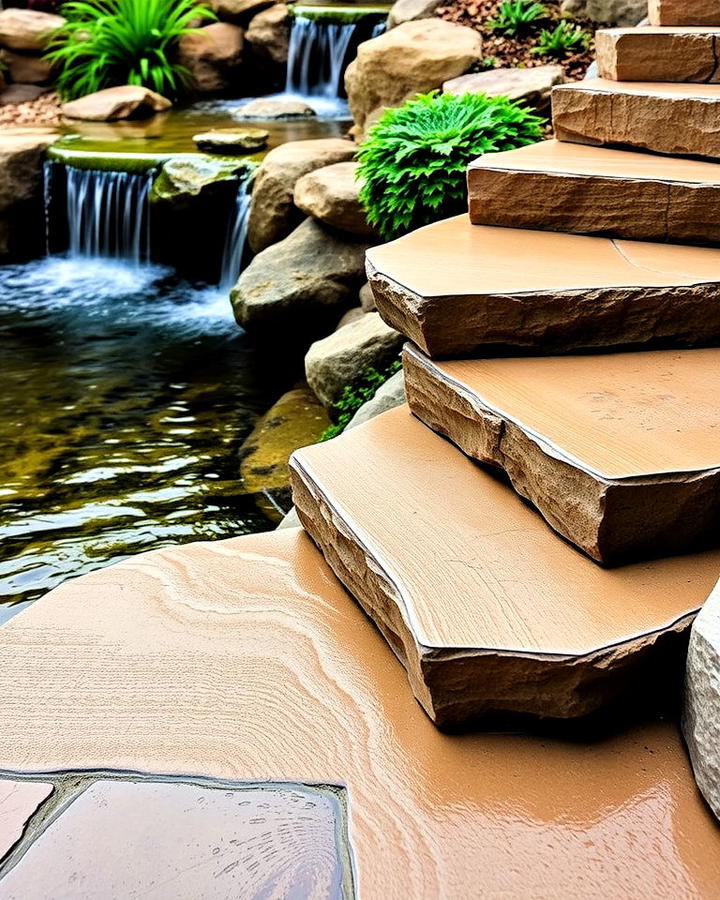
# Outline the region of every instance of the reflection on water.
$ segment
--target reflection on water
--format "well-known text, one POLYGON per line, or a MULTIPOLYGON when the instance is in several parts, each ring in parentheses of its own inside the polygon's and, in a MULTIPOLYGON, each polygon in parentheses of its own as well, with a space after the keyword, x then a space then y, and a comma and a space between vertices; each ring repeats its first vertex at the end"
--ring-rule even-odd
POLYGON ((282 376, 252 348, 234 323, 226 295, 181 283, 161 267, 133 267, 117 262, 54 258, 0 269, 0 424, 3 433, 0 455, 0 622, 13 603, 34 599, 72 574, 80 574, 137 552, 175 542, 226 537, 269 527, 250 500, 238 494, 237 449, 257 414, 283 390, 282 376))

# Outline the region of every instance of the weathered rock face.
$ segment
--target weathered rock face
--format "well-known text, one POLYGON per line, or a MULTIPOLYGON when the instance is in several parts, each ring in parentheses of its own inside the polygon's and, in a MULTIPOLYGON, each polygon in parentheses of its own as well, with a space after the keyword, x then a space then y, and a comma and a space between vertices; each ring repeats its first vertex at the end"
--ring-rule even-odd
POLYGON ((37 52, 45 51, 51 32, 62 26, 66 20, 61 16, 25 9, 17 9, 13 8, 0 11, 0 46, 13 50, 37 52))
POLYGON ((683 729, 698 786, 716 816, 720 820, 720 583, 706 602, 695 621, 691 633, 687 665, 683 729))
POLYGON ((281 88, 285 79, 285 70, 287 62, 291 21, 286 4, 277 3, 254 16, 250 22, 245 38, 251 54, 251 66, 270 84, 281 88))
POLYGON ((720 26, 720 10, 715 0, 648 0, 648 11, 650 24, 660 26, 720 26))
POLYGON ((210 0, 210 5, 221 21, 244 25, 257 13, 271 5, 274 0, 210 0))
POLYGON ((48 83, 52 76, 52 68, 41 56, 4 49, 0 53, 0 60, 6 67, 9 75, 13 82, 18 83, 43 85, 48 83))
POLYGON ((359 164, 355 162, 342 162, 318 169, 301 177, 296 183, 294 191, 294 205, 305 213, 322 222, 347 232, 373 237, 377 232, 368 224, 365 212, 359 198, 361 184, 357 176, 359 164))
POLYGON ((563 13, 586 18, 601 24, 610 24, 622 26, 635 26, 646 17, 648 10, 648 3, 644 0, 562 0, 561 9, 563 13))
POLYGON ((171 102, 160 95, 144 87, 127 85, 105 89, 64 104, 61 111, 65 117, 95 121, 114 121, 123 119, 144 118, 171 108, 171 102))
POLYGON ((42 168, 46 149, 57 137, 53 134, 31 134, 8 131, 0 134, 0 214, 5 214, 17 204, 40 199, 42 195, 42 168))
POLYGON ((388 29, 393 28, 406 22, 411 21, 424 19, 432 17, 435 11, 440 4, 441 0, 397 0, 391 8, 388 16, 387 25, 388 29))
POLYGON ((153 185, 150 198, 151 202, 166 202, 176 204, 182 204, 198 196, 220 182, 235 181, 245 167, 243 163, 225 159, 217 159, 210 157, 178 157, 165 162, 153 185))
POLYGON ((404 339, 400 334, 385 324, 376 312, 365 314, 312 345, 305 358, 305 372, 308 383, 315 394, 326 407, 333 407, 341 398, 346 386, 355 387, 370 368, 382 372, 397 358, 404 339))
POLYGON ((236 109, 233 114, 236 119, 289 119, 314 117, 316 113, 311 107, 301 101, 258 98, 236 109))
POLYGON ((438 88, 446 81, 464 73, 482 57, 482 41, 480 35, 472 29, 433 18, 406 23, 360 45, 357 57, 346 70, 345 83, 352 115, 360 132, 364 130, 369 116, 383 108, 397 106, 414 95, 438 88))
POLYGON ((180 42, 178 56, 180 62, 189 69, 192 76, 195 89, 202 93, 221 93, 234 87, 238 87, 243 59, 244 33, 241 27, 224 22, 215 22, 183 37, 180 42))
POLYGON ((720 167, 714 162, 677 158, 553 141, 547 141, 510 151, 486 155, 473 162, 468 169, 469 217, 474 224, 537 229, 676 243, 720 244, 720 167))
POLYGON ((720 29, 714 31, 671 28, 642 27, 644 28, 601 30, 596 33, 596 54, 600 78, 621 81, 689 82, 703 83, 720 81, 720 73, 716 56, 717 47, 720 42, 720 29))
POLYGON ((351 160, 357 149, 352 142, 340 139, 330 138, 285 143, 269 152, 261 164, 255 180, 249 217, 248 232, 249 243, 254 252, 259 252, 287 236, 302 219, 302 213, 293 206, 293 194, 295 185, 299 178, 307 173, 334 163, 351 160))
POLYGON ((359 287, 364 279, 364 258, 368 243, 360 238, 344 237, 309 218, 293 231, 290 236, 259 253, 241 275, 231 297, 238 323, 249 331, 268 337, 275 336, 279 342, 291 336, 296 343, 313 340, 329 332, 344 310, 353 304, 359 287))
POLYGON ((440 726, 457 726, 485 713, 512 712, 564 718, 580 717, 620 699, 641 711, 663 700, 670 685, 682 676, 686 640, 692 620, 716 581, 720 550, 612 570, 604 569, 555 536, 508 486, 470 461, 401 406, 327 443, 298 451, 290 460, 293 497, 302 522, 338 576, 380 629, 406 667, 414 693, 431 718, 440 726))
POLYGON ((265 147, 269 138, 269 132, 262 129, 237 127, 237 128, 216 129, 193 136, 193 140, 200 151, 228 155, 253 152, 265 147))
POLYGON ((661 153, 720 157, 720 130, 716 127, 720 113, 720 85, 710 85, 632 83, 595 79, 557 87, 553 92, 553 123, 557 139, 582 143, 626 145, 661 153))
POLYGON ((512 68, 502 68, 460 76, 443 84, 443 92, 458 95, 469 93, 481 93, 493 96, 506 96, 514 100, 524 100, 527 104, 543 114, 548 112, 550 104, 550 96, 553 86, 565 82, 563 68, 557 65, 546 65, 526 69, 512 68))

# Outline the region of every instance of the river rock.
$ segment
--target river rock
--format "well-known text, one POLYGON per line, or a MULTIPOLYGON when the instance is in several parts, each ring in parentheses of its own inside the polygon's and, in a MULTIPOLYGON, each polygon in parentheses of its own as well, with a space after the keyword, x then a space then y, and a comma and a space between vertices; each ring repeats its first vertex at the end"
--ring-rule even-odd
POLYGON ((302 215, 293 204, 293 193, 297 180, 307 173, 334 163, 351 160, 357 149, 352 142, 338 138, 323 139, 289 142, 270 151, 263 161, 256 176, 249 215, 248 238, 252 250, 257 253, 287 236, 302 219, 302 215))
POLYGON ((170 202, 182 204, 198 196, 216 183, 237 180, 239 174, 245 170, 245 164, 231 160, 209 157, 190 157, 175 157, 164 163, 152 187, 150 198, 150 202, 170 202))
POLYGON ((357 177, 359 163, 351 161, 334 164, 318 169, 303 176, 296 182, 294 193, 294 202, 296 207, 321 222, 351 233, 369 236, 376 234, 375 230, 368 224, 365 210, 359 198, 361 183, 357 177))
POLYGON ((224 22, 216 22, 183 36, 179 44, 178 60, 190 71, 195 89, 202 93, 221 93, 234 87, 237 88, 243 59, 244 37, 243 29, 238 26, 224 22))
POLYGON ((37 134, 7 131, 0 131, 0 213, 5 213, 17 204, 41 198, 43 181, 43 162, 46 149, 56 139, 56 135, 51 133, 37 134))
POLYGON ((223 22, 230 22, 236 24, 245 24, 257 13, 271 5, 274 0, 210 0, 210 5, 219 18, 223 22))
POLYGON ((304 102, 297 100, 280 100, 265 98, 257 98, 234 110, 233 117, 239 119, 260 119, 277 120, 303 118, 308 118, 316 115, 315 110, 304 102))
POLYGON ((648 14, 648 5, 647 0, 564 0, 561 4, 561 12, 567 15, 585 18, 601 24, 614 24, 622 27, 635 26, 648 14))
POLYGON ((506 96, 513 100, 523 100, 538 112, 548 113, 550 105, 550 96, 553 86, 564 82, 564 69, 558 65, 547 65, 530 68, 502 68, 460 76, 443 83, 443 92, 458 95, 469 93, 481 93, 493 96, 506 96))
POLYGON ((3 49, 0 53, 0 60, 5 66, 10 77, 14 83, 41 85, 47 84, 51 80, 52 74, 52 67, 42 56, 3 49))
POLYGON ((720 586, 718 584, 695 620, 691 633, 687 665, 685 703, 683 721, 683 729, 698 786, 716 816, 720 819, 720 586))
POLYGON ((351 111, 359 133, 364 131, 368 117, 379 109, 398 106, 411 97, 440 87, 446 81, 463 74, 482 58, 482 40, 478 32, 470 28, 434 18, 404 23, 380 36, 359 45, 357 57, 346 70, 345 83, 351 111))
POLYGON ((144 118, 171 108, 171 102, 159 94, 140 86, 125 85, 102 90, 62 105, 62 112, 65 117, 94 121, 114 121, 124 119, 144 118))
POLYGON ((359 295, 360 305, 364 312, 370 312, 376 310, 376 305, 374 295, 371 287, 369 283, 366 283, 360 290, 359 295))
POLYGON ((259 150, 265 147, 269 138, 269 132, 262 129, 252 128, 228 128, 209 131, 194 136, 193 140, 200 151, 228 155, 246 153, 259 150))
POLYGON ((247 43, 251 49, 255 61, 257 65, 270 71, 281 69, 283 74, 287 62, 291 21, 287 5, 278 3, 259 13, 252 18, 245 36, 247 43))
POLYGON ((347 386, 356 386, 369 369, 383 371, 397 358, 404 341, 404 337, 384 323, 376 311, 364 315, 324 338, 312 344, 305 358, 305 372, 308 383, 319 399, 327 407, 334 407, 341 398, 347 386))
POLYGON ((359 286, 365 278, 365 253, 369 243, 361 239, 339 234, 308 218, 286 238, 259 253, 242 273, 231 295, 236 318, 239 324, 250 332, 301 346, 331 331, 342 312, 353 304, 359 286))
POLYGON ((443 0, 397 0, 391 8, 388 17, 387 24, 388 30, 409 21, 419 20, 429 18, 433 16, 435 11, 443 0))
POLYGON ((66 20, 61 16, 33 10, 12 8, 0 11, 0 46, 14 50, 40 52, 46 49, 49 35, 56 29, 62 26, 66 20))

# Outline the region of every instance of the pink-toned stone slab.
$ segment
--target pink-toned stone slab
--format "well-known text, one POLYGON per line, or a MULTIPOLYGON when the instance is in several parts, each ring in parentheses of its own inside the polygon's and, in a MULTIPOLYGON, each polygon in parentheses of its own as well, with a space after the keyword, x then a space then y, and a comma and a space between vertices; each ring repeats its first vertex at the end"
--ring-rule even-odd
POLYGON ((689 625, 715 583, 720 565, 720 550, 606 571, 558 537, 505 483, 500 482, 400 407, 328 442, 296 451, 291 460, 292 493, 301 520, 342 582, 354 594, 406 666, 415 695, 432 718, 441 725, 454 726, 488 713, 521 713, 546 717, 571 718, 586 715, 620 699, 647 708, 668 689, 661 680, 671 672, 679 680, 689 625))
POLYGON ((53 786, 47 783, 31 781, 21 781, 9 779, 0 779, 0 861, 6 855, 23 835, 27 822, 52 792, 53 786))
POLYGON ((661 153, 720 158, 720 129, 716 126, 720 115, 720 84, 687 84, 643 82, 621 82, 602 79, 591 79, 556 87, 552 93, 553 124, 556 137, 560 140, 598 145, 629 146, 661 153))
POLYGON ((211 789, 190 784, 146 782, 100 781, 91 785, 43 831, 0 884, 2 900, 61 898, 81 899, 151 897, 178 900, 233 900, 237 898, 294 897, 312 900, 338 900, 352 897, 352 874, 344 858, 347 849, 337 845, 344 831, 337 799, 328 791, 286 786, 245 789, 211 789))
POLYGON ((437 730, 415 703, 402 667, 356 603, 344 592, 308 538, 298 529, 151 552, 64 585, 0 628, 0 766, 32 771, 81 768, 205 775, 240 781, 285 781, 342 785, 345 789, 357 896, 371 900, 490 897, 596 897, 625 900, 629 897, 712 897, 720 880, 720 833, 697 792, 675 724, 652 723, 591 744, 500 734, 445 735, 437 730))
POLYGON ((661 26, 720 26, 720 6, 716 0, 649 0, 648 5, 649 20, 652 25, 661 26))
POLYGON ((663 156, 551 140, 508 151, 486 155, 471 163, 468 170, 469 218, 475 224, 612 236, 629 239, 683 243, 720 244, 720 165, 714 162, 678 158, 671 160, 663 156))
POLYGON ((720 26, 713 30, 706 28, 676 27, 667 28, 647 26, 635 28, 602 29, 596 32, 595 41, 596 56, 600 78, 631 82, 637 81, 709 83, 719 82, 718 58, 720 26))
POLYGON ((720 249, 611 239, 542 231, 473 225, 466 215, 431 224, 390 243, 373 248, 367 252, 368 274, 378 309, 385 321, 434 357, 476 354, 479 350, 524 349, 551 353, 582 348, 674 343, 683 346, 717 341, 720 336, 720 249))
POLYGON ((404 354, 406 393, 411 410, 429 427, 453 440, 469 456, 505 469, 516 491, 531 500, 555 529, 597 560, 607 563, 670 555, 716 542, 720 532, 720 412, 720 350, 710 349, 556 357, 462 360, 436 363, 408 344, 404 354))

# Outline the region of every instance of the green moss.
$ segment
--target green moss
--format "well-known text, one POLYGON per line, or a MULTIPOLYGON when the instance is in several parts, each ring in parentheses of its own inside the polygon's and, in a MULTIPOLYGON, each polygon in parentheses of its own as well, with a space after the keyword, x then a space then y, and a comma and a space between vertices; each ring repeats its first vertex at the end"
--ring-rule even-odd
POLYGON ((321 436, 319 441, 325 441, 333 438, 343 432, 355 414, 363 405, 374 397, 378 389, 393 375, 400 370, 402 365, 400 360, 395 360, 386 369, 379 371, 374 368, 367 369, 357 385, 349 385, 345 387, 341 398, 332 410, 332 416, 337 423, 325 429, 321 436))
POLYGON ((183 201, 197 196, 212 186, 221 182, 244 180, 253 173, 256 166, 243 159, 213 155, 193 154, 184 154, 164 161, 152 188, 149 202, 168 201, 183 201))
POLYGON ((362 21, 367 18, 373 17, 378 18, 385 18, 389 11, 389 5, 367 6, 318 6, 295 4, 289 7, 290 16, 316 21, 323 21, 340 24, 350 24, 362 21))
POLYGON ((115 151, 82 150, 76 147, 71 139, 62 139, 48 148, 47 158, 51 160, 82 169, 91 169, 97 171, 122 171, 132 173, 141 173, 151 171, 159 166, 168 158, 168 154, 136 153, 126 153, 115 151))

